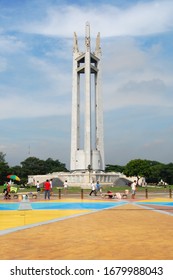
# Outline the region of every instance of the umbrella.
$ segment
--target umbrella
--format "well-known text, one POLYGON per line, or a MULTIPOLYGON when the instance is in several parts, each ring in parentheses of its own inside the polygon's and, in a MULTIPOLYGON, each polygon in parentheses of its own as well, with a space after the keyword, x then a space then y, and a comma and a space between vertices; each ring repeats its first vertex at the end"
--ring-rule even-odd
POLYGON ((8 175, 7 178, 18 181, 20 181, 20 178, 18 176, 14 175, 8 175))

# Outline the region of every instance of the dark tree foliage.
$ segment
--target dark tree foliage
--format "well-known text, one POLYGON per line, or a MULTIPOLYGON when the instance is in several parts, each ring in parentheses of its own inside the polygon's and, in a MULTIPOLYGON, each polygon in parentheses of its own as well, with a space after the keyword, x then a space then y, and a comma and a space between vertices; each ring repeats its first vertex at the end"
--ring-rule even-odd
POLYGON ((4 183, 7 179, 7 175, 9 174, 8 172, 9 168, 8 163, 5 162, 5 157, 6 155, 4 153, 0 152, 0 185, 4 184, 4 183))
POLYGON ((30 157, 25 160, 26 161, 21 162, 22 168, 23 176, 27 177, 29 175, 41 175, 56 172, 63 171, 67 171, 65 164, 62 163, 58 160, 54 160, 50 158, 49 158, 46 160, 41 160, 35 157, 30 157))
POLYGON ((41 175, 46 174, 45 172, 46 170, 44 165, 44 161, 39 159, 39 158, 34 157, 30 157, 25 160, 26 161, 21 162, 23 172, 23 176, 27 177, 29 175, 37 175, 37 174, 41 175))
POLYGON ((49 173, 63 171, 69 171, 66 168, 64 163, 62 163, 58 160, 53 160, 52 158, 48 158, 45 162, 46 169, 46 173, 49 173))
POLYGON ((150 164, 149 161, 145 160, 137 159, 133 160, 132 160, 125 166, 124 173, 127 176, 141 176, 148 177, 149 173, 150 164))
POLYGON ((158 183, 161 179, 169 184, 172 184, 173 182, 173 163, 167 164, 159 163, 161 162, 147 160, 135 159, 136 160, 131 160, 126 166, 124 170, 124 174, 127 176, 137 176, 141 177, 141 176, 145 177, 147 182, 150 183, 158 183))
POLYGON ((164 182, 165 180, 168 184, 172 185, 173 183, 173 163, 169 163, 169 164, 163 166, 163 167, 160 173, 161 173, 161 177, 164 182))
POLYGON ((123 173, 125 167, 123 166, 117 165, 107 164, 105 170, 105 172, 118 172, 123 173))
POLYGON ((21 180, 20 182, 16 182, 14 183, 21 184, 26 183, 28 179, 28 175, 42 175, 55 172, 68 171, 66 168, 64 163, 62 163, 58 160, 54 160, 51 158, 46 159, 48 160, 42 160, 38 158, 34 157, 29 157, 22 162, 21 161, 21 166, 17 165, 13 167, 9 167, 7 163, 5 161, 5 154, 4 154, 0 152, 0 182, 1 186, 7 179, 7 175, 12 174, 17 175, 21 180))
POLYGON ((162 179, 163 181, 162 175, 161 173, 165 165, 161 163, 158 163, 158 162, 154 164, 151 164, 150 169, 150 173, 148 177, 146 177, 148 183, 157 183, 162 179))
POLYGON ((7 155, 2 152, 0 152, 0 162, 6 163, 5 162, 5 157, 7 155))
MULTIPOLYGON (((108 172, 119 172, 123 173, 127 176, 135 176, 140 177, 142 176, 146 178, 147 183, 158 183, 161 179, 169 184, 173 184, 173 163, 165 164, 155 161, 147 160, 135 159, 128 162, 126 166, 115 165, 111 164, 107 164, 105 171, 108 172)), ((51 158, 44 160, 34 157, 30 157, 21 162, 21 166, 9 167, 8 163, 5 160, 5 154, 0 151, 0 182, 1 186, 7 179, 7 174, 15 174, 21 178, 21 183, 25 182, 26 184, 29 175, 42 175, 55 172, 68 171, 66 168, 64 163, 62 163, 58 160, 54 160, 51 158)))

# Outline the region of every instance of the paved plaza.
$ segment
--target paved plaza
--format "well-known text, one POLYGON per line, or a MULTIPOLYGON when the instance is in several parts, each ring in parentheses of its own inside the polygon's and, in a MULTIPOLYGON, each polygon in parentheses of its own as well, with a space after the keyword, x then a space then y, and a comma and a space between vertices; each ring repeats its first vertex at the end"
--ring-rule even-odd
POLYGON ((32 210, 14 210, 17 204, 12 201, 8 202, 1 201, 0 206, 0 218, 1 222, 0 227, 1 255, 1 260, 97 260, 173 260, 173 198, 136 199, 113 200, 97 198, 92 197, 88 199, 76 199, 66 198, 59 200, 54 200, 49 202, 39 201, 32 206, 32 210), (10 207, 11 211, 6 209, 10 207))

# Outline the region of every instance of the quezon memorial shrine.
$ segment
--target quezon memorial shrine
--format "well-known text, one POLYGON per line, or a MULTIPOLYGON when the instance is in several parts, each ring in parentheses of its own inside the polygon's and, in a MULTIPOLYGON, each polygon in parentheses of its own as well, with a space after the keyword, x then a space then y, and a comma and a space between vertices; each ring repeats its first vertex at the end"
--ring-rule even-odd
POLYGON ((65 180, 67 180, 69 186, 79 186, 84 187, 90 185, 91 181, 98 181, 102 184, 111 185, 125 185, 129 180, 123 174, 114 172, 106 173, 104 172, 105 168, 104 149, 103 110, 102 98, 101 75, 101 57, 100 34, 99 32, 96 38, 95 52, 91 52, 90 26, 87 21, 85 28, 85 48, 84 52, 79 51, 77 34, 74 32, 73 53, 72 96, 71 132, 71 153, 70 172, 55 172, 51 174, 28 176, 28 184, 34 184, 38 181, 41 183, 48 179, 52 179, 58 183, 58 185, 62 185, 65 180))

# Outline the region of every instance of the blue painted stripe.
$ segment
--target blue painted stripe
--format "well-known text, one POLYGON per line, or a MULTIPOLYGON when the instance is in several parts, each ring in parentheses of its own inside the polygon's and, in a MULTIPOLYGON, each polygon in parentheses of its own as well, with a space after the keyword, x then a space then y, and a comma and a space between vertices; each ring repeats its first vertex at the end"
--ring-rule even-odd
POLYGON ((152 205, 151 204, 147 204, 149 205, 147 206, 142 205, 142 202, 141 204, 136 202, 131 204, 136 205, 142 208, 154 211, 155 212, 162 214, 167 214, 165 215, 173 216, 173 213, 168 212, 163 210, 160 210, 152 208, 152 205), (148 206, 151 205, 151 207, 148 206))
POLYGON ((20 203, 2 203, 4 204, 0 204, 0 210, 18 210, 20 203))
POLYGON ((136 202, 136 204, 140 204, 141 206, 141 204, 148 205, 153 205, 164 206, 168 206, 173 207, 173 202, 136 202))
MULTIPOLYGON (((120 206, 128 203, 126 202, 116 201, 118 202, 32 202, 30 203, 33 210, 100 210, 120 206)), ((18 210, 20 206, 20 203, 3 203, 5 204, 0 204, 0 210, 18 210)))
POLYGON ((119 206, 125 203, 122 202, 112 203, 93 202, 89 203, 90 202, 75 203, 71 202, 69 203, 63 202, 60 202, 56 203, 32 203, 32 209, 36 210, 37 209, 54 209, 71 210, 95 210, 111 208, 117 206, 119 206))

